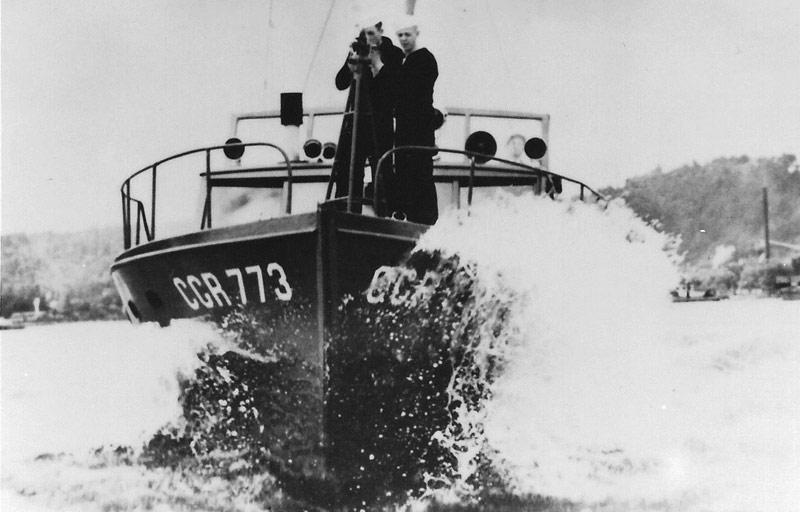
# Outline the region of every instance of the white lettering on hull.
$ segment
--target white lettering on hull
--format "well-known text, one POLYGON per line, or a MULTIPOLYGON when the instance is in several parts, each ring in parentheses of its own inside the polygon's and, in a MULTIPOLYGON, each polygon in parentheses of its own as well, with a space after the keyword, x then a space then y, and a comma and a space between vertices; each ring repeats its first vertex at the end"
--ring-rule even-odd
POLYGON ((426 271, 422 279, 418 279, 417 272, 412 268, 381 266, 375 271, 370 285, 366 293, 366 298, 369 303, 376 304, 388 302, 395 306, 405 303, 412 305, 429 300, 435 292, 441 281, 441 275, 433 270, 426 271))
MULTIPOLYGON (((248 266, 244 268, 244 272, 238 268, 225 269, 225 275, 228 281, 233 280, 238 290, 238 298, 240 303, 244 305, 248 304, 248 297, 246 291, 246 283, 254 281, 258 289, 258 300, 264 304, 268 298, 268 284, 275 282, 275 286, 270 290, 278 300, 285 301, 291 300, 293 291, 287 279, 286 273, 280 264, 271 261, 266 267, 266 274, 270 279, 270 283, 265 282, 264 273, 259 265, 248 266)), ((197 311, 203 307, 207 309, 232 305, 233 301, 225 290, 216 275, 211 272, 201 272, 200 277, 190 274, 183 278, 179 277, 173 278, 173 283, 178 292, 188 306, 193 310, 197 311)))

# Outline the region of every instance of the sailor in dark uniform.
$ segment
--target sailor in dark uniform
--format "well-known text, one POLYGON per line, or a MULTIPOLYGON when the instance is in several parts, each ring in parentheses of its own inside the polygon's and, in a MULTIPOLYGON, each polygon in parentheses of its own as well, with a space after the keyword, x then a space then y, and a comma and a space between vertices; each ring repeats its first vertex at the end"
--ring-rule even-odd
MULTIPOLYGON (((397 84, 397 102, 395 106, 396 125, 395 146, 435 146, 435 123, 433 101, 434 84, 438 76, 438 65, 432 53, 425 48, 418 47, 417 42, 419 31, 415 20, 408 19, 403 23, 407 25, 397 31, 398 41, 404 53, 404 59, 398 75, 397 84)), ((436 191, 433 179, 433 154, 419 151, 401 151, 396 154, 394 187, 397 200, 397 208, 409 221, 427 224, 434 224, 438 218, 438 209, 436 191)))
MULTIPOLYGON (((372 170, 372 183, 374 184, 378 161, 381 155, 392 148, 394 140, 393 113, 396 79, 403 56, 403 52, 391 42, 389 38, 383 36, 382 23, 378 22, 373 25, 364 25, 361 32, 369 49, 369 55, 362 59, 363 64, 357 64, 359 57, 355 50, 351 50, 344 64, 337 74, 335 81, 337 89, 342 90, 349 88, 348 106, 351 110, 355 100, 355 89, 353 78, 358 66, 362 66, 361 90, 359 102, 359 116, 356 145, 356 158, 354 168, 354 210, 360 213, 363 194, 364 168, 365 160, 369 159, 372 170)), ((352 115, 345 117, 340 135, 333 171, 336 185, 336 197, 348 196, 349 190, 350 154, 353 128, 352 115)), ((381 180, 384 184, 391 179, 391 170, 388 166, 382 172, 381 180)))

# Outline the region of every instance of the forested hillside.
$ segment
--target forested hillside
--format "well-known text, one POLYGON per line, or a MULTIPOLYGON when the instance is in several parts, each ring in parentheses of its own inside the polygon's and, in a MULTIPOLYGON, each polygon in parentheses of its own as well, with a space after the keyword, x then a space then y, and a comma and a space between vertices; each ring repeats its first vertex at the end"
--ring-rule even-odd
POLYGON ((623 188, 611 188, 601 191, 609 197, 621 197, 643 219, 653 222, 660 230, 680 236, 679 250, 684 253, 684 276, 696 286, 724 288, 735 292, 739 288, 774 290, 777 275, 791 276, 800 273, 800 260, 797 253, 773 246, 771 260, 765 261, 765 240, 763 190, 767 189, 770 240, 800 245, 800 172, 794 154, 773 158, 751 159, 746 156, 716 159, 704 165, 692 164, 667 172, 658 169, 645 176, 628 179, 623 188))
POLYGON ((700 265, 714 258, 718 246, 733 246, 740 257, 763 250, 764 239, 763 188, 767 188, 769 201, 769 224, 771 239, 800 244, 800 177, 794 155, 784 155, 780 157, 752 160, 747 157, 719 158, 705 165, 687 165, 669 172, 658 170, 644 176, 628 179, 622 188, 603 190, 612 197, 623 197, 628 205, 645 220, 658 221, 659 228, 667 232, 681 235, 681 250, 685 251, 687 264, 700 265))
POLYGON ((0 305, 2 316, 7 317, 14 312, 33 310, 34 301, 38 297, 40 310, 48 312, 48 318, 56 319, 79 320, 109 318, 122 318, 121 303, 110 279, 109 269, 114 257, 121 249, 121 236, 117 229, 99 229, 77 233, 59 234, 47 233, 31 235, 20 234, 1 237, 2 259, 0 263, 0 305))

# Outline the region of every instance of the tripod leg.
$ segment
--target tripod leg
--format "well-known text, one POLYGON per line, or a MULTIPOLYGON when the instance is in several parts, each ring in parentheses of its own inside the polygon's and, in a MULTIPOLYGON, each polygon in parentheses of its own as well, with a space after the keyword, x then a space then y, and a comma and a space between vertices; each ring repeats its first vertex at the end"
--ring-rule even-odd
POLYGON ((350 150, 349 181, 347 201, 347 212, 353 212, 353 200, 355 189, 355 167, 356 163, 358 142, 359 114, 362 77, 363 69, 363 65, 359 64, 357 69, 354 73, 354 83, 355 89, 354 100, 352 137, 350 150))
POLYGON ((364 63, 359 62, 353 76, 351 87, 352 94, 348 99, 349 108, 345 113, 340 134, 340 142, 337 151, 328 188, 328 198, 334 181, 337 187, 336 197, 347 195, 347 212, 361 213, 363 200, 363 193, 364 163, 369 155, 374 178, 375 168, 375 154, 378 150, 378 140, 373 109, 369 92, 365 90, 365 85, 363 81, 364 63), (370 122, 366 123, 360 119, 364 115, 368 116, 370 122), (344 174, 346 164, 349 172, 344 174), (370 133, 359 133, 362 129, 370 133), (360 98, 364 97, 363 106, 360 98))
MULTIPOLYGON (((343 152, 345 148, 349 151, 350 142, 346 134, 351 133, 352 129, 353 95, 349 95, 346 104, 343 115, 339 138, 326 193, 326 200, 330 200, 334 183, 337 183, 337 195, 339 192, 338 185, 341 181, 341 168, 344 164, 342 157, 343 152)), ((352 136, 348 137, 352 141, 352 136)))
POLYGON ((386 216, 390 197, 385 192, 392 189, 393 165, 393 157, 385 160, 383 169, 378 169, 378 162, 385 152, 392 149, 393 128, 390 124, 388 139, 386 133, 382 133, 383 138, 379 137, 377 115, 373 107, 371 98, 368 94, 365 101, 369 118, 369 125, 371 146, 368 152, 372 181, 367 190, 372 192, 368 194, 368 199, 372 204, 377 216, 386 216), (376 187, 380 183, 380 190, 376 187), (380 179, 377 178, 380 172, 380 179), (385 146, 381 142, 386 142, 385 146))

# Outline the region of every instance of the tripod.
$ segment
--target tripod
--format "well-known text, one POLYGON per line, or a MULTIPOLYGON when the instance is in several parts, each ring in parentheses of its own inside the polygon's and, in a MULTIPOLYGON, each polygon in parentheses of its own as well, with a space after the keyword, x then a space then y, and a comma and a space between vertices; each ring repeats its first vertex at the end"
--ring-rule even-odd
POLYGON ((350 213, 360 213, 363 202, 363 170, 364 162, 369 156, 373 174, 378 170, 373 168, 377 164, 376 153, 379 149, 372 101, 369 92, 364 92, 363 76, 370 60, 361 56, 349 61, 356 68, 352 71, 351 90, 346 105, 330 179, 326 196, 330 197, 334 181, 337 186, 336 197, 343 196, 343 187, 345 176, 347 180, 347 194, 346 211, 350 213), (369 122, 367 126, 362 125, 361 116, 367 116, 369 122), (366 139, 359 128, 366 128, 368 132, 366 139), (355 176, 358 169, 360 176, 355 176))

